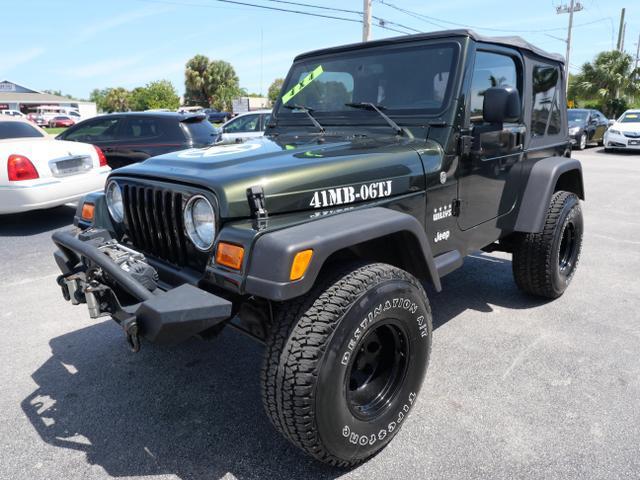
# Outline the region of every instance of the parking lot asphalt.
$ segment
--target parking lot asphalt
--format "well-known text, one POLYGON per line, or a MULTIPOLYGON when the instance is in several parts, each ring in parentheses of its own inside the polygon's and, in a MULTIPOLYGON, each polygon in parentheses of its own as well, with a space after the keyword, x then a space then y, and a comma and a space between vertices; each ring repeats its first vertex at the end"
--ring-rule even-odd
POLYGON ((261 408, 259 381, 262 347, 236 332, 227 330, 213 342, 194 340, 170 349, 145 344, 139 354, 128 353, 120 328, 110 320, 90 321, 85 306, 74 307, 63 301, 57 287, 51 232, 68 226, 74 213, 71 207, 0 218, 0 480, 137 478, 152 479, 290 479, 295 478, 418 479, 627 479, 640 477, 640 155, 606 154, 599 148, 573 154, 583 162, 586 190, 584 248, 579 269, 568 292, 553 303, 520 294, 512 279, 509 255, 478 253, 467 258, 464 267, 444 278, 442 294, 429 291, 434 313, 434 341, 429 372, 415 408, 394 442, 362 467, 347 472, 323 466, 304 456, 274 432, 261 408))

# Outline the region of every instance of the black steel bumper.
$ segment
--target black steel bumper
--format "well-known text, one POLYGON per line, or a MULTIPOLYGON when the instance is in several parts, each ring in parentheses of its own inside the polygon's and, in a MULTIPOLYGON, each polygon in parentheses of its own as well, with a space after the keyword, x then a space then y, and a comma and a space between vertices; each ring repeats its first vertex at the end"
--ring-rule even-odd
POLYGON ((152 292, 98 248, 110 239, 95 237, 82 239, 72 232, 55 232, 52 238, 58 249, 53 255, 62 273, 58 280, 65 298, 75 304, 86 303, 92 318, 109 315, 122 325, 135 351, 136 336, 140 335, 151 342, 163 344, 174 344, 213 327, 230 318, 232 310, 232 302, 189 284, 184 284, 168 290, 157 288, 152 292))

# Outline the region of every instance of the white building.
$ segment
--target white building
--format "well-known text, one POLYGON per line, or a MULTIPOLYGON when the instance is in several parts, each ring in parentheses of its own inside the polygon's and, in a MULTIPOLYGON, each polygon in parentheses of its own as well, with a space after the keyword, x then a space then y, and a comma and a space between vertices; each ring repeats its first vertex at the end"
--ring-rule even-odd
POLYGON ((9 81, 5 80, 0 82, 0 110, 16 110, 20 111, 26 115, 30 113, 35 113, 38 106, 53 106, 79 110, 78 111, 83 119, 92 117, 97 114, 96 104, 93 102, 80 101, 37 91, 9 81))

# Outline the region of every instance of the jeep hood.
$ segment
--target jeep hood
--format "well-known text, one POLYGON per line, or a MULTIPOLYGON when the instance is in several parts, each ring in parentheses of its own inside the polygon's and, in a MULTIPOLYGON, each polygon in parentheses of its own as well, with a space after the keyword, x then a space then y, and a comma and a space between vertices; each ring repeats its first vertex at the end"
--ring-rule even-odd
POLYGON ((394 196, 425 189, 423 161, 428 170, 439 169, 442 159, 442 148, 433 141, 398 139, 394 137, 326 137, 321 141, 316 137, 297 138, 265 137, 248 142, 185 150, 151 158, 143 162, 119 169, 113 173, 113 177, 139 177, 198 186, 214 192, 218 199, 221 217, 225 219, 247 217, 251 215, 246 195, 247 188, 258 185, 263 186, 268 214, 284 213, 305 210, 337 209, 378 198, 394 196))

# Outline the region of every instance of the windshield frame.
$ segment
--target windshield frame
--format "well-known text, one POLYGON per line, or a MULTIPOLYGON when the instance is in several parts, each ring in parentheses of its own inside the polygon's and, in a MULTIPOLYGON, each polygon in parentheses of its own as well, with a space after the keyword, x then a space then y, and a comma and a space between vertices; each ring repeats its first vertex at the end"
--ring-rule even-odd
MULTIPOLYGON (((387 52, 395 50, 415 50, 421 47, 430 48, 437 48, 441 46, 452 46, 452 53, 450 78, 442 103, 438 109, 434 111, 422 110, 417 112, 413 110, 409 113, 402 113, 402 110, 383 110, 386 114, 398 122, 408 126, 415 125, 423 125, 425 120, 436 122, 447 121, 442 117, 452 117, 451 105, 457 98, 463 73, 461 66, 461 60, 464 56, 463 51, 467 46, 464 42, 464 37, 453 36, 443 38, 400 42, 389 44, 370 46, 363 46, 339 52, 320 53, 316 55, 309 56, 305 55, 294 61, 288 72, 283 84, 282 93, 286 91, 284 86, 292 85, 292 74, 300 64, 310 65, 314 64, 321 65, 328 60, 353 56, 364 55, 368 56, 380 52, 387 52)), ((363 110, 345 108, 345 110, 329 112, 316 110, 313 114, 323 126, 389 126, 379 116, 363 110)), ((305 115, 285 110, 282 105, 282 98, 280 94, 273 108, 272 121, 276 123, 278 127, 313 127, 305 115)))

